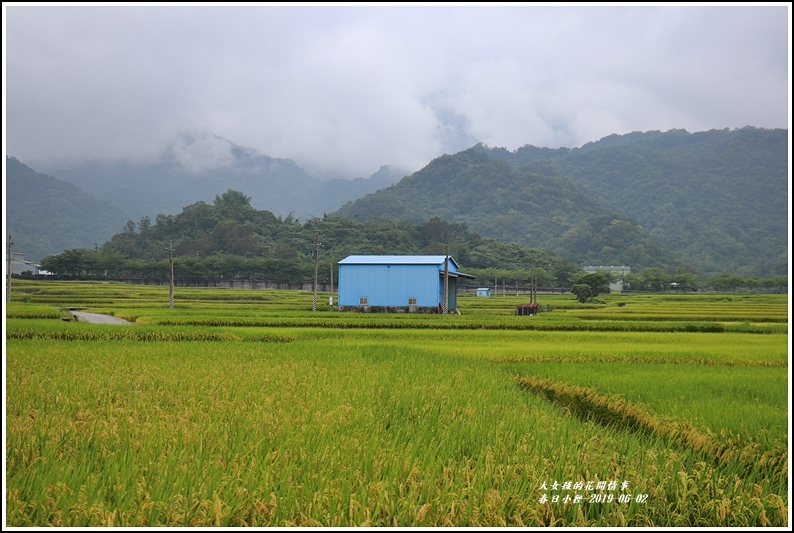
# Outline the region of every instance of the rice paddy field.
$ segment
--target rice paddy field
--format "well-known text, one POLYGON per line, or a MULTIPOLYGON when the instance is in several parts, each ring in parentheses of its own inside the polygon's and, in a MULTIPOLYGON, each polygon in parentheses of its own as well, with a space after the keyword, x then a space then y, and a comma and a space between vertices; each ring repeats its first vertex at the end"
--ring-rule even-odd
POLYGON ((458 297, 460 315, 369 314, 341 313, 323 304, 313 311, 311 292, 176 288, 174 309, 168 307, 168 288, 111 283, 15 281, 5 317, 5 525, 10 526, 374 526, 761 527, 789 527, 789 304, 787 295, 721 294, 666 294, 606 295, 599 304, 579 304, 573 295, 539 295, 539 316, 515 316, 515 305, 528 302, 525 296, 458 297), (132 325, 100 325, 71 320, 70 308, 122 317, 132 325))

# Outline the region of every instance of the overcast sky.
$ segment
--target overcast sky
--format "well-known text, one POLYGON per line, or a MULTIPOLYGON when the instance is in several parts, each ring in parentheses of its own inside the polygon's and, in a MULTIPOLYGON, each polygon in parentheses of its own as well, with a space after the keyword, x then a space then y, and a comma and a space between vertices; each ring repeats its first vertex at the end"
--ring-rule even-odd
POLYGON ((310 172, 318 168, 352 177, 369 176, 385 163, 417 170, 439 155, 458 152, 479 142, 514 150, 524 145, 576 147, 614 133, 682 128, 691 132, 744 126, 788 129, 790 120, 790 13, 788 4, 740 6, 537 7, 532 5, 374 6, 106 6, 3 5, 4 133, 5 151, 29 165, 51 158, 152 158, 181 132, 209 132, 272 157, 293 159, 310 172))

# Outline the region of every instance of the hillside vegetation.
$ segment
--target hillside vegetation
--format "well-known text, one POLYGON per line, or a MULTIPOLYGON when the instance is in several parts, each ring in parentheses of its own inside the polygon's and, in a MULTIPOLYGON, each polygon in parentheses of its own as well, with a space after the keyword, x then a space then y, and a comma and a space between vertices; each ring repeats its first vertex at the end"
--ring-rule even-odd
POLYGON ((442 156, 418 172, 389 187, 344 206, 337 214, 360 219, 382 215, 419 222, 435 215, 454 223, 465 223, 472 231, 528 246, 548 249, 582 264, 625 264, 636 268, 683 263, 704 274, 724 272, 762 276, 784 275, 788 269, 788 130, 744 129, 691 133, 681 130, 613 135, 577 149, 551 149, 526 146, 513 152, 479 145, 458 154, 442 156))
POLYGON ((251 207, 249 197, 238 191, 230 190, 217 197, 211 205, 201 201, 188 206, 178 215, 160 215, 153 221, 144 216, 138 223, 129 220, 125 231, 115 235, 96 251, 75 249, 43 259, 42 265, 51 272, 70 275, 89 275, 102 272, 106 275, 167 276, 169 247, 175 259, 178 278, 232 278, 262 279, 287 283, 301 283, 313 275, 315 246, 318 250, 319 280, 327 281, 337 262, 350 254, 389 254, 400 255, 449 253, 469 270, 480 271, 490 279, 495 271, 501 278, 505 272, 493 269, 511 270, 511 282, 519 277, 528 283, 530 268, 537 266, 537 274, 549 286, 566 285, 572 274, 580 270, 579 266, 553 253, 487 238, 470 231, 462 224, 451 224, 437 218, 418 224, 399 222, 383 217, 373 218, 362 222, 331 216, 302 223, 291 217, 276 217, 273 213, 251 207))
POLYGON ((474 149, 451 156, 443 156, 433 161, 423 170, 403 179, 398 184, 345 206, 336 215, 366 219, 377 214, 417 222, 432 216, 463 224, 487 236, 523 245, 552 250, 579 263, 602 264, 624 264, 639 267, 674 264, 676 257, 673 250, 663 248, 645 234, 642 228, 624 216, 609 211, 592 197, 579 190, 565 177, 540 175, 524 169, 517 168, 474 149))
POLYGON ((36 172, 13 157, 6 157, 6 227, 14 243, 14 250, 24 254, 26 258, 37 260, 48 254, 72 248, 92 248, 106 241, 123 228, 128 215, 118 208, 98 200, 89 194, 71 184, 48 175, 36 172))
MULTIPOLYGON (((97 249, 70 249, 42 260, 42 268, 58 275, 109 278, 139 277, 165 279, 169 277, 169 252, 173 258, 175 280, 254 280, 301 286, 316 275, 319 283, 329 283, 338 278, 336 263, 348 255, 357 254, 413 255, 450 253, 466 272, 478 278, 477 284, 501 283, 503 290, 528 286, 533 275, 537 286, 553 289, 576 288, 575 283, 586 283, 590 288, 584 299, 605 292, 608 280, 605 274, 586 274, 582 266, 547 250, 531 248, 482 236, 467 229, 466 224, 452 224, 435 217, 419 224, 379 217, 360 222, 335 216, 328 216, 302 223, 291 217, 284 218, 251 207, 250 198, 238 191, 230 190, 216 198, 213 204, 199 202, 187 207, 178 216, 160 215, 153 221, 144 216, 137 224, 130 220, 124 230, 97 249)), ((684 264, 666 269, 655 267, 636 269, 622 277, 627 289, 659 291, 690 291, 705 287, 723 291, 744 288, 769 292, 783 292, 788 282, 786 275, 761 279, 725 273, 708 277, 698 276, 684 264)))
POLYGON ((168 206, 154 215, 132 216, 124 226, 121 210, 100 202, 64 182, 37 173, 11 157, 7 160, 9 205, 7 220, 18 250, 34 260, 70 249, 90 249, 111 238, 103 253, 117 253, 126 260, 162 261, 167 247, 173 244, 176 256, 206 261, 208 257, 234 257, 295 261, 295 279, 311 268, 314 238, 320 236, 324 258, 332 262, 354 253, 442 253, 445 245, 466 268, 526 269, 533 265, 549 268, 560 259, 579 265, 628 265, 634 273, 652 268, 704 278, 727 274, 750 278, 776 278, 788 274, 788 131, 745 128, 694 133, 681 130, 613 135, 575 149, 525 146, 513 152, 479 145, 453 155, 444 155, 393 185, 396 170, 383 168, 369 179, 316 182, 291 161, 270 159, 216 137, 213 141, 228 151, 228 166, 196 171, 174 156, 146 167, 94 162, 66 172, 102 198, 114 189, 125 206, 168 206), (245 199, 241 205, 208 203, 224 189, 245 199), (310 206, 317 215, 302 218, 287 206, 310 206), (376 193, 360 196, 383 185, 376 193))

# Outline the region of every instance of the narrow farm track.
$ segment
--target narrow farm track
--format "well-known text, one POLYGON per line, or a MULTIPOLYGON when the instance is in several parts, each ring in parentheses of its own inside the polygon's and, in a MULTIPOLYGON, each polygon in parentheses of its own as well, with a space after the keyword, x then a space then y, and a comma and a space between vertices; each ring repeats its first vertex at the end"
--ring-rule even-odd
POLYGON ((97 324, 124 325, 132 325, 132 323, 124 319, 109 315, 76 311, 71 311, 72 315, 76 317, 80 321, 97 324))

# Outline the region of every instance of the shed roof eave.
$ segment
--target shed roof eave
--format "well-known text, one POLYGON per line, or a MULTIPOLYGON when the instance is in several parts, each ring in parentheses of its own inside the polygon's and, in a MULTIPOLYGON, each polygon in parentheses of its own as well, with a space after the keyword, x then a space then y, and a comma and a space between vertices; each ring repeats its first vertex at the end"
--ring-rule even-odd
POLYGON ((407 264, 443 265, 446 257, 449 257, 450 262, 455 265, 455 269, 459 267, 458 263, 452 256, 436 255, 351 255, 337 262, 340 264, 370 264, 374 265, 407 264))
MULTIPOLYGON (((455 272, 448 272, 448 276, 451 277, 458 277, 470 279, 477 279, 476 276, 457 271, 455 272)), ((444 276, 444 272, 442 271, 438 273, 441 275, 439 276, 443 277, 444 276)))

